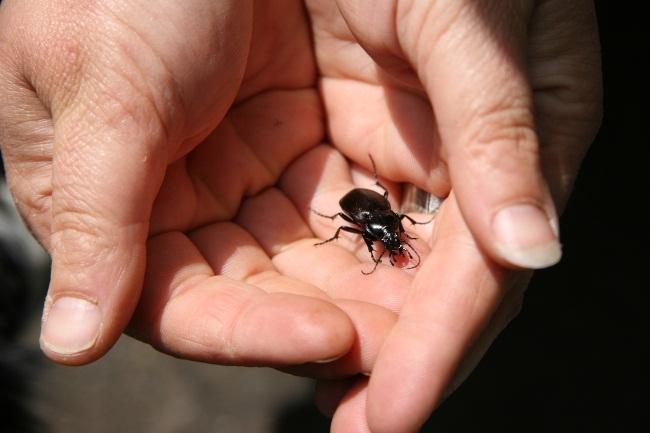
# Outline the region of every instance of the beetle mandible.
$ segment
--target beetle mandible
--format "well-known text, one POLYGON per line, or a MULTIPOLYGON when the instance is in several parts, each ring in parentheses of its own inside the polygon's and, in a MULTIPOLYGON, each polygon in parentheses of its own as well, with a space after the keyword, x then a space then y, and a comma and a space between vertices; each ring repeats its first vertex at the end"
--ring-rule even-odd
POLYGON ((339 204, 343 212, 339 212, 332 215, 326 215, 312 209, 315 214, 333 220, 338 216, 355 227, 340 226, 332 237, 314 245, 319 246, 338 239, 340 232, 344 231, 360 235, 366 244, 374 264, 373 269, 369 272, 360 271, 367 276, 374 272, 387 250, 390 262, 394 267, 396 256, 408 255, 410 261, 414 259, 409 249, 417 256, 417 262, 405 269, 411 269, 417 267, 420 262, 420 257, 417 251, 407 242, 417 238, 407 235, 401 221, 405 218, 414 225, 431 223, 434 217, 425 222, 418 222, 407 215, 393 211, 388 200, 388 191, 378 180, 376 167, 373 158, 369 155, 373 169, 373 173, 375 180, 375 185, 384 190, 383 195, 375 191, 364 188, 356 188, 351 190, 340 199, 339 204), (375 257, 374 242, 381 242, 384 248, 379 257, 375 257))

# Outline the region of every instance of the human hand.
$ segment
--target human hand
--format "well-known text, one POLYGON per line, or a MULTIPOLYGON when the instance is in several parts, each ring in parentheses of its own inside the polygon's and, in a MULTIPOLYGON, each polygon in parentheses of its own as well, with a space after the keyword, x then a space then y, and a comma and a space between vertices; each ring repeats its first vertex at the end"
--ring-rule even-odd
MULTIPOLYGON (((410 287, 408 280, 392 285, 365 283, 360 287, 377 287, 390 302, 339 301, 356 328, 297 271, 309 269, 324 277, 331 257, 308 269, 301 253, 312 254, 311 232, 283 199, 266 201, 262 209, 286 209, 275 218, 263 218, 242 200, 242 214, 235 216, 239 199, 252 198, 282 175, 285 195, 292 178, 299 184, 317 172, 312 164, 288 166, 285 150, 304 154, 321 136, 320 114, 314 102, 258 99, 268 89, 310 89, 315 79, 308 36, 295 28, 305 23, 294 2, 271 10, 257 9, 257 17, 282 16, 281 37, 272 38, 279 22, 268 19, 251 34, 248 3, 221 3, 222 27, 208 25, 214 18, 197 1, 171 12, 167 4, 140 28, 140 19, 153 11, 119 11, 123 24, 82 9, 84 15, 5 0, 0 18, 6 41, 3 48, 3 92, 11 103, 0 108, 3 149, 14 193, 25 218, 54 257, 50 301, 63 293, 80 295, 101 306, 101 333, 92 346, 71 354, 47 353, 61 362, 82 363, 100 356, 121 333, 137 300, 144 266, 144 240, 151 235, 145 290, 131 331, 163 350, 195 359, 224 362, 285 364, 335 357, 345 353, 354 338, 369 353, 376 353, 395 318, 386 310, 402 310, 401 295, 392 294, 395 287, 410 287), (222 181, 249 172, 251 164, 234 165, 242 153, 225 157, 219 144, 234 131, 229 120, 207 140, 202 139, 221 122, 232 100, 249 100, 235 116, 261 126, 260 136, 292 126, 274 138, 273 143, 299 142, 266 149, 278 165, 268 176, 250 176, 247 190, 239 189, 219 207, 209 197, 232 192, 222 181), (274 302, 263 291, 230 280, 254 281, 247 272, 231 274, 231 280, 211 276, 258 262, 261 250, 274 266, 291 279, 276 274, 276 284, 310 296, 274 302), (278 340, 253 334, 262 321, 274 333, 281 332, 272 319, 294 317, 300 325, 285 346, 290 351, 269 357, 278 340), (286 233, 299 236, 260 242, 255 248, 227 250, 227 255, 214 258, 212 247, 227 236, 233 216, 238 235, 228 245, 251 245, 246 232, 256 238, 264 233, 286 233), (67 29, 79 38, 61 40, 60 55, 44 52, 45 35, 68 35, 67 29), (260 313, 242 315, 250 305, 267 305, 260 313), (280 230, 263 230, 270 221, 281 222, 280 230), (286 118, 274 115, 284 107, 294 108, 286 118), (199 188, 186 196, 191 178, 199 188), (168 39, 151 38, 153 27, 168 39), (248 57, 246 35, 253 39, 248 57), (208 307, 230 305, 226 312, 208 307), (316 123, 297 114, 317 116, 316 123), (222 41, 223 45, 206 45, 205 41, 222 41), (173 245, 177 258, 164 249, 173 245), (182 169, 191 160, 190 169, 186 176, 182 169), (388 307, 371 309, 373 302, 388 307), (209 225, 219 225, 219 230, 207 230, 209 225), (310 312, 323 312, 317 320, 310 312), (205 176, 217 182, 203 182, 205 176)), ((367 136, 381 113, 358 112, 358 107, 384 109, 389 105, 368 103, 379 77, 365 76, 374 63, 359 64, 361 50, 354 44, 339 52, 327 47, 322 54, 323 92, 334 143, 347 154, 363 164, 369 149, 380 165, 380 173, 393 180, 410 181, 441 196, 450 189, 445 160, 431 157, 440 149, 429 140, 440 132, 422 92, 407 71, 400 79, 406 86, 389 85, 379 102, 390 101, 391 116, 385 116, 387 137, 384 156, 376 154, 383 137, 367 136), (400 106, 415 107, 409 118, 397 122, 400 106), (348 84, 366 80, 370 84, 346 95, 348 84), (351 81, 326 79, 350 73, 351 81), (431 165, 414 168, 413 159, 431 165), (343 61, 348 53, 354 61, 343 61)), ((583 147, 559 146, 553 167, 561 169, 559 188, 569 186, 583 147)), ((436 398, 418 393, 401 408, 417 423, 436 398)), ((350 38, 345 26, 332 28, 333 42, 350 38)), ((467 264, 467 281, 484 272, 487 264, 473 268, 467 264)), ((312 8, 317 40, 329 34, 318 34, 319 12, 312 8)), ((475 261, 483 263, 476 246, 472 242, 475 261)), ((261 138, 248 130, 245 142, 261 138)), ((435 223, 450 230, 461 225, 435 223)), ((547 131, 557 126, 547 118, 547 131)), ((325 237, 322 226, 314 231, 325 237)), ((402 280, 408 273, 393 274, 402 280)), ((581 142, 580 136, 567 142, 581 142)))
MULTIPOLYGON (((598 127, 601 114, 599 56, 593 5, 589 1, 508 3, 481 1, 437 2, 381 2, 340 0, 336 3, 307 2, 312 19, 317 59, 322 76, 321 86, 332 142, 347 158, 367 167, 367 153, 373 153, 380 174, 394 181, 411 183, 442 198, 450 194, 437 219, 433 233, 418 233, 431 249, 411 280, 395 285, 380 268, 371 278, 382 278, 381 284, 408 291, 389 304, 380 296, 374 301, 400 313, 379 353, 365 353, 357 362, 358 371, 373 372, 369 382, 363 378, 349 391, 350 383, 323 384, 318 398, 323 406, 336 407, 333 430, 338 431, 411 432, 421 425, 449 388, 456 387, 518 308, 527 276, 511 275, 505 268, 542 268, 560 260, 556 210, 564 206, 583 155, 598 127), (459 365, 458 379, 451 383, 459 365)), ((340 360, 341 370, 352 369, 355 360, 340 360)), ((332 235, 314 228, 322 238, 332 235)), ((314 208, 329 212, 317 203, 314 208)))
POLYGON ((75 364, 90 362, 106 352, 130 322, 130 332, 163 351, 188 358, 221 363, 281 365, 328 359, 344 354, 353 342, 354 330, 348 316, 316 288, 275 272, 271 258, 278 246, 272 242, 262 245, 236 216, 262 202, 257 224, 251 226, 279 236, 304 236, 288 202, 278 190, 271 188, 293 159, 322 140, 323 126, 308 28, 300 2, 253 5, 247 1, 129 2, 6 1, 0 6, 0 138, 10 186, 26 223, 52 256, 52 272, 45 310, 41 344, 47 355, 60 363, 75 364))

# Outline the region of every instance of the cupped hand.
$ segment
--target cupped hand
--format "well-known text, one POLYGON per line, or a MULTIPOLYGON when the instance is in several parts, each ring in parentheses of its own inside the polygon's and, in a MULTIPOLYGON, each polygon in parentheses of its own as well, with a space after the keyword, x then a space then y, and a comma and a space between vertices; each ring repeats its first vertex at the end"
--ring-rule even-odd
POLYGON ((346 391, 347 383, 325 383, 319 392, 322 405, 338 406, 333 429, 413 432, 441 399, 459 365, 469 369, 516 310, 523 287, 500 266, 544 267, 560 259, 555 206, 563 204, 599 117, 598 55, 590 3, 526 2, 507 9, 498 2, 307 2, 308 21, 299 2, 186 2, 89 3, 5 0, 0 7, 1 81, 0 136, 8 177, 19 207, 31 229, 52 254, 53 267, 42 336, 43 349, 56 361, 75 364, 101 357, 130 321, 130 332, 166 352, 194 359, 225 363, 283 365, 341 359, 304 368, 327 379, 360 373, 373 374, 346 391), (308 211, 336 212, 336 201, 354 185, 372 185, 367 154, 372 154, 397 206, 401 199, 397 183, 408 182, 438 196, 448 196, 434 224, 414 227, 422 263, 411 271, 381 265, 370 277, 361 274, 372 266, 366 247, 344 236, 334 245, 314 247, 315 237, 330 238, 336 226, 308 211), (326 118, 333 149, 320 145, 326 118), (351 171, 341 154, 355 162, 351 171))
POLYGON ((311 236, 285 196, 273 186, 294 160, 321 141, 324 129, 308 26, 301 3, 291 1, 253 4, 247 1, 79 2, 7 0, 0 7, 0 94, 0 138, 8 179, 19 209, 32 231, 52 255, 52 274, 44 312, 41 345, 49 358, 73 365, 90 362, 105 353, 129 324, 129 332, 168 353, 199 360, 224 363, 282 365, 332 359, 347 352, 355 337, 351 319, 315 286, 282 275, 274 267, 272 258, 292 242, 311 236))
MULTIPOLYGON (((549 266, 560 260, 557 213, 565 204, 583 156, 598 127, 602 110, 597 30, 592 2, 527 1, 515 4, 489 1, 383 2, 341 0, 335 3, 308 1, 329 135, 334 146, 349 159, 369 169, 368 153, 374 156, 379 174, 392 181, 407 182, 440 197, 447 197, 430 232, 423 226, 417 226, 425 252, 420 266, 412 273, 381 267, 366 280, 376 279, 371 287, 390 287, 390 293, 355 290, 354 295, 386 307, 398 315, 381 345, 357 343, 359 357, 334 362, 342 372, 354 368, 372 376, 352 382, 322 382, 317 399, 326 411, 334 412, 333 431, 413 432, 419 428, 446 393, 454 389, 471 370, 500 331, 518 311, 529 274, 506 270, 549 266), (394 283, 393 278, 402 278, 402 285, 394 283)), ((314 231, 324 238, 332 235, 315 226, 314 231)), ((347 247, 364 255, 358 244, 347 247)), ((322 377, 335 378, 330 368, 322 377)))

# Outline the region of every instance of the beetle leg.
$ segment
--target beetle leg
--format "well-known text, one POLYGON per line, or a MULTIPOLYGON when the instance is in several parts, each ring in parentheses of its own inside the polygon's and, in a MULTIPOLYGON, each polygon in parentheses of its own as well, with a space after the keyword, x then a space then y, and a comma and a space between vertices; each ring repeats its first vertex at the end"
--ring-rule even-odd
MULTIPOLYGON (((376 180, 375 185, 379 187, 384 191, 383 195, 384 199, 388 199, 389 194, 388 191, 385 186, 378 181, 377 182, 376 180)), ((375 175, 375 179, 377 179, 376 176, 376 172, 375 175)))
POLYGON ((381 261, 381 257, 383 256, 383 252, 378 259, 375 259, 374 252, 373 243, 374 241, 370 237, 362 235, 365 242, 370 253, 373 262, 378 263, 381 261))
POLYGON ((357 224, 353 219, 344 213, 339 213, 338 215, 347 222, 353 224, 357 224))
POLYGON ((357 224, 354 220, 344 213, 343 212, 339 212, 335 214, 331 215, 326 215, 319 212, 312 208, 309 209, 315 214, 319 216, 333 220, 338 216, 339 216, 344 220, 352 224, 357 224))
POLYGON ((399 228, 400 232, 405 234, 405 235, 408 239, 413 240, 417 239, 417 237, 413 237, 406 233, 402 223, 402 220, 405 218, 410 221, 412 225, 422 225, 430 223, 435 219, 436 214, 433 215, 428 221, 422 222, 415 221, 415 220, 406 214, 397 214, 399 218, 399 228))
POLYGON ((405 218, 409 220, 413 225, 422 225, 430 223, 434 220, 436 215, 434 214, 430 220, 424 222, 420 222, 416 221, 410 217, 406 214, 398 214, 400 221, 405 218))
POLYGON ((310 208, 311 212, 321 217, 327 218, 333 220, 338 216, 342 216, 344 215, 340 212, 332 215, 327 215, 319 212, 312 208, 310 208))
MULTIPOLYGON (((410 236, 405 230, 401 221, 401 218, 398 222, 398 226, 399 234, 404 234, 408 239, 412 240, 419 239, 416 237, 410 236)), ((396 214, 399 215, 401 214, 396 214)))
MULTIPOLYGON (((365 275, 369 275, 373 273, 376 269, 378 265, 381 261, 381 259, 385 253, 385 250, 382 252, 377 260, 376 261, 373 255, 373 260, 375 263, 373 269, 369 272, 365 272, 362 270, 361 269, 361 273, 365 275)), ((372 251, 371 254, 372 256, 372 251)))
POLYGON ((344 226, 340 226, 336 231, 333 237, 330 238, 324 241, 314 244, 316 246, 322 245, 324 244, 332 241, 338 239, 341 230, 352 233, 362 235, 363 237, 363 233, 362 231, 352 227, 344 226))
POLYGON ((379 187, 384 191, 383 195, 384 199, 388 199, 388 195, 389 195, 387 188, 379 182, 376 167, 374 160, 371 155, 372 154, 367 155, 369 156, 373 169, 373 175, 375 179, 375 185, 379 187))
POLYGON ((373 239, 367 236, 363 236, 363 238, 367 246, 374 264, 374 265, 373 269, 369 272, 365 272, 361 269, 361 273, 365 275, 368 275, 374 272, 380 262, 386 251, 387 250, 382 251, 378 258, 375 258, 373 244, 373 239))

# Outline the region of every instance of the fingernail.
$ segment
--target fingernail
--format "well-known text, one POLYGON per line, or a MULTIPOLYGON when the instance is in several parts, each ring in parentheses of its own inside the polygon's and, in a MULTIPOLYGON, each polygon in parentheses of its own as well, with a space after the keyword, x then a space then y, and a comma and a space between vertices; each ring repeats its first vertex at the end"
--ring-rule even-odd
POLYGON ((497 246, 501 253, 503 258, 514 265, 534 269, 539 269, 555 265, 560 259, 562 254, 561 247, 557 235, 557 224, 554 225, 540 208, 527 204, 521 204, 508 207, 499 211, 493 221, 493 229, 497 242, 497 246))
POLYGON ((88 349, 94 345, 98 337, 101 324, 101 314, 97 305, 81 298, 69 297, 62 297, 57 299, 50 308, 46 310, 41 335, 41 344, 46 348, 61 355, 72 355, 88 349))
POLYGON ((343 354, 330 358, 319 360, 314 361, 314 363, 319 364, 324 364, 333 362, 345 356, 345 354, 343 354))

